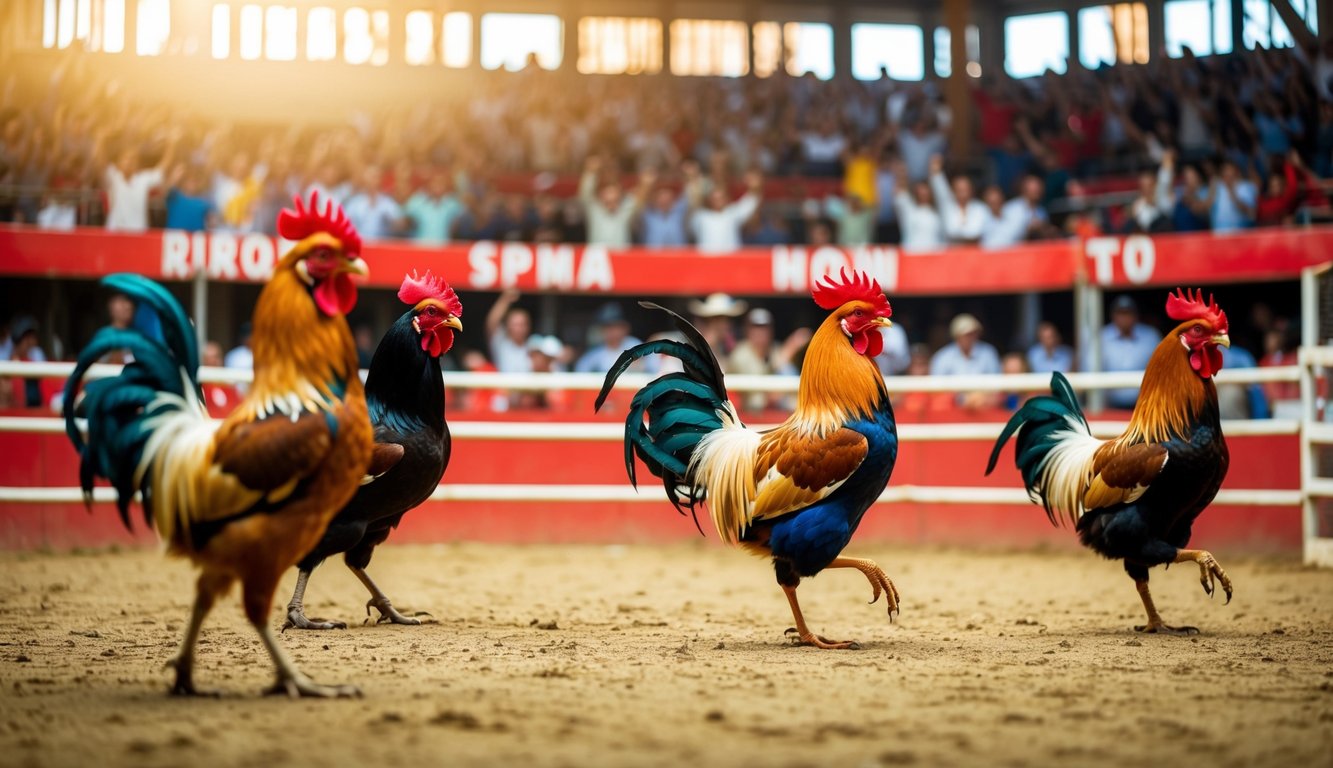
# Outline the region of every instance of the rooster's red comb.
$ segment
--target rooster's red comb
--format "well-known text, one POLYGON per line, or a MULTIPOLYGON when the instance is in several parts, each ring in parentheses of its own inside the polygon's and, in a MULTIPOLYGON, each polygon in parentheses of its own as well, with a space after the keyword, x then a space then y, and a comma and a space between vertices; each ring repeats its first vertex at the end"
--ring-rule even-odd
POLYGON ((277 219, 278 234, 287 240, 298 241, 318 232, 327 233, 340 241, 346 254, 350 256, 359 255, 361 248, 360 236, 339 203, 331 199, 321 200, 318 190, 311 190, 308 204, 304 205, 299 195, 294 197, 295 209, 283 209, 277 219))
POLYGON ((857 271, 849 275, 845 266, 836 280, 831 275, 825 275, 823 284, 817 280, 812 291, 813 299, 818 306, 826 310, 833 310, 850 301, 866 301, 874 306, 876 315, 883 317, 890 317, 892 312, 890 305, 877 281, 869 277, 866 273, 857 271))
POLYGON ((1209 295, 1207 303, 1204 302, 1202 290, 1192 291, 1178 288, 1176 292, 1168 295, 1166 306, 1166 314, 1174 320, 1181 321, 1199 319, 1209 322, 1217 332, 1225 332, 1229 326, 1225 313, 1218 306, 1213 296, 1209 295))
POLYGON ((429 270, 419 277, 415 270, 411 275, 406 275, 398 293, 398 298, 405 303, 414 307, 424 300, 433 299, 440 302, 449 313, 456 317, 462 317, 462 305, 455 292, 442 278, 432 275, 429 270))

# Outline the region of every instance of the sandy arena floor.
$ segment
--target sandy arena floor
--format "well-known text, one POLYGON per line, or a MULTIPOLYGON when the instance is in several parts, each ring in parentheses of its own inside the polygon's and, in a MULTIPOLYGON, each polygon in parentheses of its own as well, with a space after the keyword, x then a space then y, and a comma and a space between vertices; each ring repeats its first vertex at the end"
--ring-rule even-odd
MULTIPOLYGON (((385 548, 370 568, 402 609, 429 610, 440 622, 417 627, 360 625, 361 585, 336 561, 317 571, 308 599, 312 615, 348 620, 349 631, 287 633, 282 640, 313 678, 362 685, 362 700, 300 701, 258 697, 271 669, 233 594, 214 614, 202 637, 198 682, 225 693, 220 700, 169 699, 163 662, 174 652, 192 589, 187 566, 149 552, 0 557, 0 766, 346 765, 897 765, 1329 765, 1333 747, 1333 575, 1283 563, 1223 560, 1238 588, 1230 607, 1203 595, 1193 567, 1153 573, 1158 603, 1167 621, 1202 626, 1196 638, 1139 636, 1128 629, 1142 618, 1136 593, 1118 566, 1086 554, 975 555, 949 552, 872 551, 904 595, 902 617, 891 626, 859 573, 837 570, 805 584, 800 592, 813 629, 829 637, 862 641, 860 652, 789 647, 782 636, 791 616, 766 563, 710 544, 670 547, 504 547, 473 545, 385 548)), ((276 602, 286 604, 291 577, 276 602)))

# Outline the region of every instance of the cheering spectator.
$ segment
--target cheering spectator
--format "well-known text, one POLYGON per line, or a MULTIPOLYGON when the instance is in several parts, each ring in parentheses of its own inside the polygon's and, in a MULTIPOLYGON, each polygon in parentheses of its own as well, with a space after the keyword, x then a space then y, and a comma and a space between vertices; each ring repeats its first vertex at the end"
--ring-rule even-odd
MULTIPOLYGON (((685 180, 685 188, 680 194, 666 186, 659 186, 651 192, 652 202, 644 210, 641 219, 643 244, 650 248, 684 247, 688 244, 687 231, 688 215, 700 191, 701 179, 698 164, 689 160, 681 167, 685 180)), ((650 181, 655 176, 649 174, 650 181)))
POLYGON ((510 288, 504 291, 492 306, 485 319, 485 329, 491 352, 491 357, 497 370, 504 373, 526 373, 531 371, 531 362, 527 347, 531 329, 531 318, 527 310, 515 305, 521 295, 517 289, 510 288))
POLYGON ((841 161, 848 144, 845 134, 838 130, 837 120, 831 116, 827 116, 820 120, 817 128, 801 133, 799 139, 805 174, 813 176, 837 176, 841 170, 841 161))
POLYGON ((1257 188, 1253 181, 1242 178, 1239 167, 1234 160, 1228 158, 1223 161, 1219 176, 1212 181, 1209 196, 1213 232, 1227 232, 1252 227, 1254 222, 1255 206, 1257 200, 1257 188))
POLYGON ((451 192, 452 183, 447 173, 442 170, 437 170, 432 173, 425 189, 414 193, 407 200, 402 212, 414 223, 412 239, 421 245, 440 245, 448 243, 452 237, 456 226, 466 209, 459 197, 451 192))
MULTIPOLYGON (((900 188, 895 194, 897 217, 901 232, 901 246, 904 251, 929 251, 942 249, 946 245, 942 219, 935 205, 930 186, 926 180, 911 182, 910 188, 900 188)), ((899 178, 905 178, 905 172, 897 174, 899 178)))
POLYGON ((905 167, 906 179, 912 182, 925 182, 929 176, 931 158, 942 155, 947 147, 947 137, 938 127, 932 113, 923 110, 907 130, 898 132, 897 143, 898 151, 905 167))
POLYGON ((1164 202, 1168 204, 1172 231, 1181 232, 1204 231, 1210 227, 1210 210, 1209 191, 1197 166, 1188 163, 1179 170, 1180 183, 1172 190, 1170 186, 1176 174, 1176 154, 1172 151, 1166 151, 1158 172, 1158 184, 1159 196, 1166 195, 1164 202))
POLYGON ((1264 192, 1256 204, 1256 223, 1261 226, 1276 226, 1289 223, 1300 202, 1308 172, 1303 166, 1299 153, 1293 150, 1289 152, 1282 165, 1281 173, 1270 173, 1264 192))
POLYGON ((382 192, 383 174, 378 165, 369 165, 363 170, 360 189, 348 199, 344 207, 347 217, 357 229, 363 239, 369 241, 380 240, 395 236, 404 228, 404 218, 402 209, 392 196, 382 192))
POLYGON ((964 174, 956 175, 951 183, 943 174, 943 159, 937 155, 931 158, 929 172, 929 183, 939 209, 945 237, 951 242, 968 244, 978 242, 981 238, 986 224, 993 216, 986 204, 976 198, 972 180, 964 174))
POLYGON ((837 243, 845 247, 852 247, 869 245, 874 237, 875 219, 876 211, 865 204, 858 194, 848 194, 845 200, 831 196, 825 199, 824 210, 827 215, 836 225, 837 243))
POLYGON ((166 228, 195 232, 205 231, 211 227, 216 218, 216 208, 212 200, 205 194, 203 170, 193 166, 179 172, 181 182, 169 190, 166 199, 166 228))
POLYGON ((633 194, 626 196, 619 182, 614 180, 604 184, 598 189, 598 174, 602 167, 601 157, 588 157, 579 185, 578 196, 583 206, 587 223, 587 243, 625 249, 631 245, 631 226, 649 186, 655 181, 655 175, 646 172, 641 178, 640 189, 633 194))
POLYGON ((222 225, 229 230, 237 232, 253 231, 254 216, 266 170, 265 166, 251 164, 247 153, 239 151, 230 158, 227 172, 218 171, 215 175, 213 185, 214 205, 220 216, 222 225))
POLYGON ((1169 176, 1163 176, 1163 170, 1167 168, 1165 162, 1156 174, 1146 170, 1137 175, 1138 187, 1136 196, 1125 209, 1126 219, 1123 230, 1128 233, 1152 233, 1170 230, 1172 205, 1170 198, 1169 176))
POLYGON ((1048 321, 1043 321, 1037 327, 1037 342, 1030 347, 1027 354, 1027 363, 1030 370, 1036 373, 1049 373, 1056 372, 1067 373, 1073 371, 1073 350, 1068 346, 1063 344, 1061 334, 1055 325, 1048 321))
POLYGON ((149 228, 148 201, 152 192, 165 182, 164 168, 169 167, 180 138, 180 132, 172 134, 165 151, 157 165, 145 167, 141 160, 139 147, 127 147, 122 150, 115 163, 107 167, 104 178, 106 187, 107 206, 106 229, 110 231, 141 232, 149 228))
MULTIPOLYGON (((1128 295, 1120 295, 1112 303, 1111 322, 1100 331, 1102 363, 1100 370, 1108 372, 1144 371, 1161 338, 1156 330, 1140 322, 1136 303, 1128 295)), ((1138 386, 1106 390, 1107 405, 1114 408, 1132 410, 1137 400, 1138 386)), ((1085 365, 1085 370, 1098 370, 1093 366, 1085 365)))
POLYGON ((741 246, 741 230, 746 221, 754 214, 762 200, 762 175, 752 170, 745 177, 747 192, 734 202, 728 203, 726 191, 717 186, 707 193, 704 208, 694 211, 691 217, 691 228, 694 232, 698 251, 705 253, 716 254, 734 251, 741 246))

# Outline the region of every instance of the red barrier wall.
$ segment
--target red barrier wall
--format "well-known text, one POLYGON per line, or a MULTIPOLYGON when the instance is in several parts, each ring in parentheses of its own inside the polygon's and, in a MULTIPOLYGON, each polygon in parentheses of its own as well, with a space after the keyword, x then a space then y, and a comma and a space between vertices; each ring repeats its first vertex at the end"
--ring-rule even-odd
MULTIPOLYGON (((699 536, 692 521, 679 517, 665 499, 657 480, 643 471, 641 491, 652 503, 430 502, 407 516, 393 540, 401 542, 438 542, 462 539, 501 542, 642 542, 686 539, 699 536)), ((1070 531, 1052 528, 1038 507, 1001 505, 882 504, 866 516, 857 540, 970 547, 1074 547, 1077 542, 1070 531)), ((462 484, 626 484, 621 444, 615 442, 508 441, 458 438, 445 481, 462 484)), ((133 507, 137 534, 125 532, 112 504, 98 504, 90 514, 78 504, 49 505, 0 504, 0 549, 93 547, 150 544, 153 540, 133 507)), ((1016 487, 1019 482, 1008 452, 993 477, 983 476, 991 441, 905 442, 891 485, 1016 487)), ((1213 507, 1196 523, 1195 540, 1202 546, 1230 551, 1295 554, 1302 545, 1299 507, 1213 507)), ((7 434, 0 438, 0 486, 77 486, 77 458, 63 435, 7 434)), ((1299 442, 1297 436, 1230 437, 1232 464, 1225 488, 1292 489, 1299 488, 1299 442)), ((486 418, 523 420, 522 414, 486 418)))

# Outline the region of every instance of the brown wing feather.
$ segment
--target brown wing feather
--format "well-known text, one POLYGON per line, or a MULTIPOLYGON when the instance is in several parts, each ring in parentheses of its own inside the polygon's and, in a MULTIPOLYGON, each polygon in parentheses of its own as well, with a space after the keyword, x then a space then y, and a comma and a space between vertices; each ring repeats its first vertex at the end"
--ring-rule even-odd
POLYGON ((824 436, 793 430, 776 430, 765 437, 761 443, 755 469, 757 492, 751 515, 752 519, 773 518, 805 507, 822 499, 853 474, 864 460, 868 450, 868 442, 862 434, 847 428, 840 428, 824 436))
POLYGON ((333 440, 324 414, 304 412, 294 422, 288 415, 280 414, 265 419, 224 425, 217 436, 214 460, 223 472, 232 475, 245 486, 256 490, 269 491, 301 479, 313 472, 328 454, 333 440))
POLYGON ((1142 443, 1126 446, 1109 443, 1095 455, 1093 465, 1093 477, 1084 496, 1084 508, 1097 509, 1137 499, 1159 474, 1167 459, 1168 454, 1164 445, 1152 443, 1142 443))

